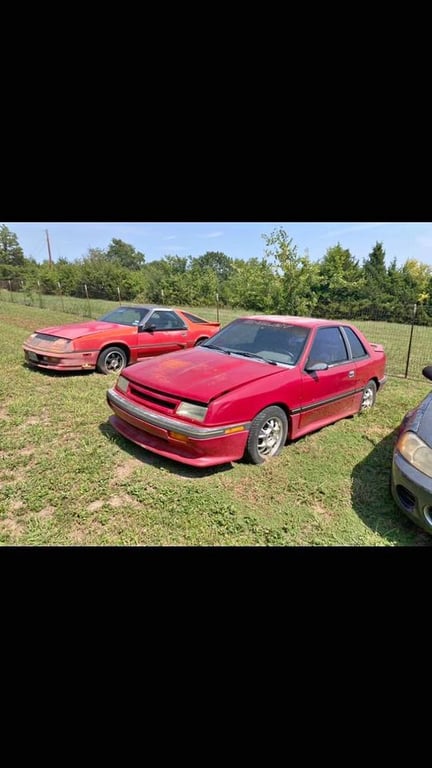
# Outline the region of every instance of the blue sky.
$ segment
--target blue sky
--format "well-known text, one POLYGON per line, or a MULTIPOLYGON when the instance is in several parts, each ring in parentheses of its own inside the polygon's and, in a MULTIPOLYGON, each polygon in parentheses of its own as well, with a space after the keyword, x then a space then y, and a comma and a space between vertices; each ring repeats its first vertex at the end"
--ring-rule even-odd
POLYGON ((145 254, 146 263, 169 254, 198 257, 208 251, 220 251, 232 258, 248 259, 252 257, 261 258, 264 254, 265 243, 261 235, 271 233, 274 228, 282 226, 297 245, 300 254, 308 252, 310 258, 315 261, 322 258, 328 248, 339 243, 361 262, 366 258, 377 241, 382 242, 386 253, 387 266, 395 256, 399 267, 408 259, 415 259, 432 267, 432 222, 267 222, 18 222, 2 222, 15 234, 27 257, 34 257, 39 263, 48 258, 46 233, 48 229, 52 255, 54 261, 61 257, 71 261, 85 256, 89 248, 106 248, 113 238, 121 239, 145 254))

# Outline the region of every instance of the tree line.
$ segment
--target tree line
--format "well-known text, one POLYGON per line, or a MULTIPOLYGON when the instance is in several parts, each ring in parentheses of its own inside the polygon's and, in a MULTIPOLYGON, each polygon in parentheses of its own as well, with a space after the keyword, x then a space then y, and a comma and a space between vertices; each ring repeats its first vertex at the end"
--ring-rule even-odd
POLYGON ((221 305, 269 314, 288 314, 337 318, 381 319, 396 322, 410 322, 415 304, 418 322, 432 325, 432 311, 428 306, 432 292, 432 267, 410 258, 399 268, 394 258, 387 267, 383 243, 377 241, 361 264, 340 242, 328 248, 319 261, 311 261, 307 254, 300 254, 293 240, 282 227, 275 228, 270 234, 263 234, 264 248, 262 258, 234 259, 221 252, 209 251, 198 257, 167 255, 160 259, 146 262, 145 255, 121 240, 114 237, 106 249, 90 248, 86 254, 72 262, 61 258, 53 263, 47 260, 39 264, 32 256, 26 257, 16 235, 3 224, 0 228, 0 282, 2 286, 29 293, 59 294, 82 297, 88 293, 91 297, 115 300, 198 306, 214 306, 217 300, 221 305))

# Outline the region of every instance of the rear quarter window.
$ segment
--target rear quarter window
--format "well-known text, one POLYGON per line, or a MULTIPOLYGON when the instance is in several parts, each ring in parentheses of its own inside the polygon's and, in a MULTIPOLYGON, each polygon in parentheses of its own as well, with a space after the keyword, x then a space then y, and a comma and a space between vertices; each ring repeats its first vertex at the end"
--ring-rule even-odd
POLYGON ((202 324, 206 324, 208 321, 204 319, 190 313, 186 312, 183 311, 183 314, 187 319, 193 323, 202 324))
POLYGON ((358 359, 367 356, 368 354, 363 344, 356 334, 351 328, 347 327, 342 327, 347 337, 351 348, 353 359, 358 359))

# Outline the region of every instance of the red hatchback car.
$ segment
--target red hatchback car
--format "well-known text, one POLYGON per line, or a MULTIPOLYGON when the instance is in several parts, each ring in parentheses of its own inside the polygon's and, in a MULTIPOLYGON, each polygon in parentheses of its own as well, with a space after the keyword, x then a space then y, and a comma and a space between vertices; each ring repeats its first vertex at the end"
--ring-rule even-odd
POLYGON ((96 368, 102 373, 119 372, 126 366, 147 357, 192 347, 213 336, 220 328, 220 322, 209 322, 189 312, 179 309, 148 305, 144 306, 121 306, 97 320, 39 329, 28 338, 23 346, 26 362, 32 366, 59 371, 92 370, 96 368))
POLYGON ((108 404, 114 412, 109 421, 117 432, 145 449, 186 464, 204 467, 246 458, 258 465, 279 453, 288 438, 292 440, 338 420, 368 409, 374 405, 377 391, 385 384, 386 355, 381 345, 370 343, 358 329, 344 322, 288 316, 250 316, 233 321, 212 338, 196 348, 180 353, 171 353, 160 358, 128 367, 107 394, 108 404))

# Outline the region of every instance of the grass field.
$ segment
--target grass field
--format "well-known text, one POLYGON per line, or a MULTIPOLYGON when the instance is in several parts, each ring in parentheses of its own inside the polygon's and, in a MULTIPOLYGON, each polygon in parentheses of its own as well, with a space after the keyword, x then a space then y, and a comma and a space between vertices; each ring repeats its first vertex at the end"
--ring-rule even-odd
MULTIPOLYGON (((195 470, 149 454, 113 433, 108 423, 110 412, 104 395, 116 378, 95 373, 59 374, 31 370, 23 365, 22 341, 36 328, 71 321, 70 314, 0 301, 0 350, 3 371, 0 381, 0 543, 4 545, 67 545, 246 546, 432 546, 432 538, 418 529, 400 513, 389 496, 388 483, 395 430, 403 414, 421 400, 431 388, 427 382, 391 377, 372 412, 342 421, 287 446, 279 457, 260 467, 239 463, 206 470, 195 470)), ((372 339, 385 344, 385 325, 374 324, 372 339)), ((211 311, 195 309, 211 320, 211 311)), ((112 305, 105 302, 100 312, 112 305)), ((222 322, 232 319, 221 315, 222 322)))

